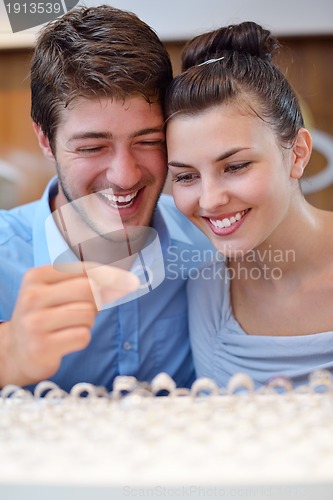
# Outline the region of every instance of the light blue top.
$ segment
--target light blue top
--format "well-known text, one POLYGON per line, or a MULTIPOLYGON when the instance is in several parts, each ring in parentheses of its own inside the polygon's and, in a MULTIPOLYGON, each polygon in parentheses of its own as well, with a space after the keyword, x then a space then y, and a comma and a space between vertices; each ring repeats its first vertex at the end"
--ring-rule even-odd
MULTIPOLYGON (((203 262, 203 258, 211 258, 213 250, 208 240, 178 212, 170 196, 162 195, 155 212, 152 225, 158 233, 164 259, 165 277, 160 285, 135 300, 102 310, 98 314, 92 332, 92 339, 88 347, 81 351, 72 353, 64 357, 59 370, 52 380, 67 391, 77 382, 88 382, 106 387, 111 390, 114 377, 118 375, 132 375, 141 380, 149 381, 159 372, 164 371, 174 378, 178 386, 189 386, 194 378, 193 364, 188 337, 186 286, 188 274, 192 275, 203 262)), ((49 199, 57 193, 57 182, 54 178, 47 187, 43 196, 40 200, 6 211, 0 210, 0 320, 5 321, 11 318, 23 275, 31 267, 45 265, 51 262, 46 238, 45 221, 50 216, 49 199)), ((67 246, 55 225, 50 252, 56 254, 55 248, 59 246, 59 254, 67 246)))
POLYGON ((230 377, 239 371, 251 376, 257 387, 264 385, 273 378, 280 375, 290 377, 295 387, 307 383, 309 374, 317 369, 326 369, 333 372, 333 332, 314 333, 310 335, 290 336, 265 336, 247 335, 233 315, 230 299, 230 280, 227 279, 225 263, 220 261, 203 268, 198 279, 189 281, 188 285, 190 325, 190 336, 196 372, 198 377, 211 377, 220 386, 225 388, 230 377))

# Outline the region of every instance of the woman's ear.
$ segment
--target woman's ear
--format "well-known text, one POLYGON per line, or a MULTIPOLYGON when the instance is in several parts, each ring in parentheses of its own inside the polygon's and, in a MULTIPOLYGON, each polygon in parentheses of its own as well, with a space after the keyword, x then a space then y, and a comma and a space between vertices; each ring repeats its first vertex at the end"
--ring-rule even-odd
POLYGON ((33 129, 36 135, 38 142, 39 145, 43 153, 46 158, 47 159, 54 163, 55 162, 55 158, 50 145, 48 137, 44 134, 40 126, 33 122, 33 129))
POLYGON ((312 141, 311 136, 308 130, 302 127, 298 132, 295 143, 292 148, 292 162, 290 176, 295 179, 299 179, 301 178, 308 163, 311 155, 312 149, 312 141))

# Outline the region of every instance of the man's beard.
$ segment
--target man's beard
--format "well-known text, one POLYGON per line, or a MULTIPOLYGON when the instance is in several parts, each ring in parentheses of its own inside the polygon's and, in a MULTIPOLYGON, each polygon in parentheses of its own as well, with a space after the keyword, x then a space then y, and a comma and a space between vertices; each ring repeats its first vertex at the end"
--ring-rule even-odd
MULTIPOLYGON (((60 187, 68 203, 59 209, 59 213, 61 214, 63 233, 69 245, 80 260, 96 262, 97 263, 111 265, 120 262, 137 253, 140 249, 144 247, 146 241, 149 237, 149 227, 145 226, 132 226, 123 224, 120 215, 120 209, 114 219, 114 223, 104 224, 99 224, 89 216, 89 211, 86 206, 89 205, 89 197, 99 196, 95 193, 79 198, 74 198, 71 193, 59 172, 58 167, 58 176, 60 187)), ((150 227, 159 196, 158 196, 149 221, 150 227)))

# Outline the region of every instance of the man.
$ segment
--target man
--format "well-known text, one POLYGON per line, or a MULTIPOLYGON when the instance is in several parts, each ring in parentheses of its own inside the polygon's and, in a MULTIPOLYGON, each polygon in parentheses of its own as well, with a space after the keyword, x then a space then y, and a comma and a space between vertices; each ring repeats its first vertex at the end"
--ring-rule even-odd
POLYGON ((58 176, 50 182, 42 198, 35 202, 0 214, 0 388, 10 383, 30 387, 44 379, 51 379, 67 391, 76 383, 84 381, 110 388, 116 375, 130 375, 148 381, 161 371, 169 373, 180 387, 190 385, 194 376, 187 326, 186 279, 193 268, 200 265, 197 251, 211 248, 207 240, 178 213, 169 197, 162 195, 155 210, 166 176, 166 159, 162 104, 165 90, 172 78, 171 64, 166 50, 154 32, 133 14, 106 6, 74 9, 44 29, 37 42, 31 68, 32 116, 35 132, 44 155, 54 163, 58 176), (136 269, 141 266, 140 288, 136 293, 139 279, 123 269, 136 269), (132 294, 114 302, 127 292, 132 294))

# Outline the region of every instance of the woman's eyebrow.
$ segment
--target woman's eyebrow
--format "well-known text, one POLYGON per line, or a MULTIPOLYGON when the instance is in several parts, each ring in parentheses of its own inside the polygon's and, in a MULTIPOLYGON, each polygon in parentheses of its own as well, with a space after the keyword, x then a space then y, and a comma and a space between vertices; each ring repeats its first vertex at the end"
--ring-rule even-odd
MULTIPOLYGON (((252 149, 249 147, 236 147, 231 149, 230 149, 218 156, 215 160, 217 162, 221 161, 230 157, 237 153, 242 151, 252 149)), ((181 168, 187 167, 191 166, 184 163, 175 161, 170 161, 169 163, 168 161, 168 166, 176 167, 181 168)))
POLYGON ((178 162, 169 161, 171 162, 168 162, 168 166, 171 166, 181 168, 188 167, 190 166, 184 163, 178 162))
POLYGON ((216 161, 221 161, 230 157, 237 153, 242 151, 252 149, 249 147, 236 147, 227 151, 216 158, 216 161))

